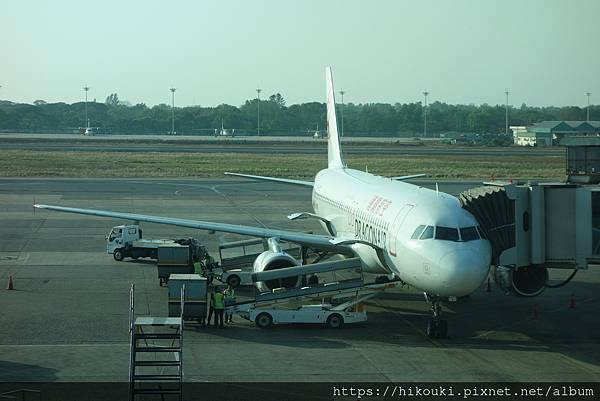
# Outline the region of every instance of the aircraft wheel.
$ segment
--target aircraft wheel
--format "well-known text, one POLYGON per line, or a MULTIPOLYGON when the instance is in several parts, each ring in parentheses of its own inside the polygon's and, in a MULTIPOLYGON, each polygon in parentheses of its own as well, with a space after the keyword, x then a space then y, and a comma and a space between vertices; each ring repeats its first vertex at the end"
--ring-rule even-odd
POLYGON ((342 316, 336 313, 331 315, 327 319, 326 323, 329 328, 336 329, 341 328, 343 325, 344 321, 342 316))
POLYGON ((269 313, 263 312, 258 315, 255 320, 255 324, 260 328, 266 328, 270 327, 273 323, 273 319, 271 315, 269 313))
POLYGON ((238 287, 240 285, 241 281, 240 277, 236 275, 230 275, 227 279, 227 284, 234 288, 238 287))
POLYGON ((116 261, 122 261, 124 258, 124 253, 123 249, 119 248, 117 249, 115 249, 113 253, 113 256, 116 261))

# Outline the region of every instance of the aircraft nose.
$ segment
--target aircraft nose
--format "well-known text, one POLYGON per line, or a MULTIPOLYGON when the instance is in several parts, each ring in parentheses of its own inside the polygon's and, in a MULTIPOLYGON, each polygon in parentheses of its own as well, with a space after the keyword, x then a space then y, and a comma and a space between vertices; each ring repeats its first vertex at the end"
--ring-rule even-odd
POLYGON ((443 284, 448 294, 456 296, 462 296, 470 294, 478 288, 486 278, 489 272, 490 266, 490 257, 489 252, 478 252, 471 250, 457 250, 448 253, 440 259, 440 275, 442 276, 443 284))

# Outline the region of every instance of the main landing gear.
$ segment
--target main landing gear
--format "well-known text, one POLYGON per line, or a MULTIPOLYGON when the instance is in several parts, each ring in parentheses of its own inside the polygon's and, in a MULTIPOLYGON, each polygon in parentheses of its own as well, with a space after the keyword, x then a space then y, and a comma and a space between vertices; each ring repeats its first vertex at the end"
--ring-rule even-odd
POLYGON ((425 293, 425 300, 431 303, 433 317, 428 321, 426 333, 429 338, 445 338, 447 335, 447 321, 440 318, 442 310, 440 297, 432 295, 425 293))

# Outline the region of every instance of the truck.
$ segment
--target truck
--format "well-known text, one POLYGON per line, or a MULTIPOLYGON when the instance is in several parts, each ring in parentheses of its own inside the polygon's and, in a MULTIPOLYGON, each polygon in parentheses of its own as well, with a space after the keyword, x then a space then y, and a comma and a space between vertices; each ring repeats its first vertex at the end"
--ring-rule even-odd
POLYGON ((296 323, 313 324, 321 324, 334 329, 340 328, 345 324, 349 324, 363 322, 367 321, 367 312, 360 306, 356 307, 354 303, 335 306, 328 304, 302 305, 294 309, 280 308, 276 306, 268 307, 258 307, 252 306, 247 311, 240 313, 242 317, 254 322, 260 328, 267 328, 275 324, 292 324, 296 323))
POLYGON ((131 225, 121 225, 113 227, 106 238, 107 244, 107 253, 112 255, 116 261, 121 261, 126 257, 130 257, 134 259, 143 258, 159 259, 158 248, 162 246, 185 245, 191 246, 192 258, 200 254, 204 251, 204 247, 200 245, 192 238, 164 239, 146 239, 142 238, 142 229, 138 224, 131 225))

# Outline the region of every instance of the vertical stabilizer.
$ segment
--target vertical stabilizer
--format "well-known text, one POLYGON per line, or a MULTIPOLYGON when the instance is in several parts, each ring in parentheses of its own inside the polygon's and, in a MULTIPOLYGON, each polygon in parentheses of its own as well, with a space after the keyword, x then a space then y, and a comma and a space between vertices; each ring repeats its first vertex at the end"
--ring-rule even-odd
POLYGON ((328 143, 328 168, 343 168, 344 166, 341 154, 340 141, 338 130, 335 106, 335 96, 332 76, 331 67, 326 67, 327 99, 327 121, 328 143))

